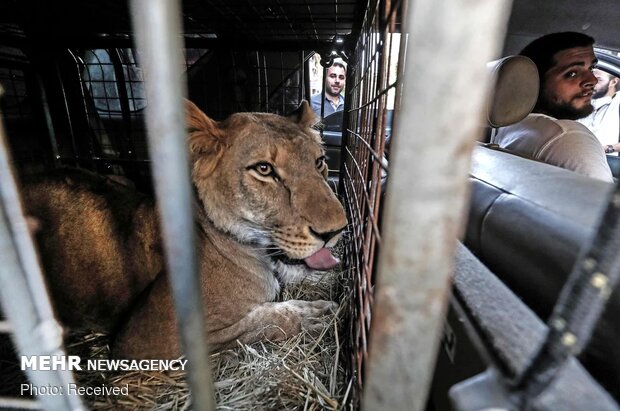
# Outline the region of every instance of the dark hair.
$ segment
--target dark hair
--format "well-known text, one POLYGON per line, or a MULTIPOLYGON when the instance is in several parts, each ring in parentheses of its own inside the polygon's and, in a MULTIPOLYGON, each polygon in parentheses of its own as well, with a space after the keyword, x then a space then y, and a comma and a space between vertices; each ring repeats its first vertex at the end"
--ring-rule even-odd
POLYGON ((346 75, 347 71, 346 67, 343 63, 339 62, 335 61, 337 62, 333 62, 332 66, 329 67, 341 67, 344 71, 346 75))
POLYGON ((607 76, 609 81, 616 79, 618 80, 615 85, 614 88, 615 92, 620 91, 620 78, 613 74, 609 72, 599 69, 599 70, 607 76))
POLYGON ((593 38, 585 34, 577 32, 559 32, 545 35, 533 41, 520 52, 521 55, 528 57, 536 64, 540 78, 542 84, 545 75, 549 69, 555 65, 554 57, 556 53, 570 48, 591 46, 595 43, 593 38))

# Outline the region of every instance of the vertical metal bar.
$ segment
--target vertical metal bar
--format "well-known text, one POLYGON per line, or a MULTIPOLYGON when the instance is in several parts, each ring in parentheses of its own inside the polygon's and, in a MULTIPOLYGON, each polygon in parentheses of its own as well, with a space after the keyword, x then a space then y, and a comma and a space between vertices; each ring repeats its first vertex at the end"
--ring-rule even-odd
POLYGON ((121 158, 125 158, 130 159, 136 157, 132 154, 136 152, 132 146, 131 135, 131 111, 129 101, 130 97, 126 87, 131 87, 129 83, 130 79, 125 77, 124 63, 121 57, 119 49, 107 49, 116 78, 116 85, 118 92, 119 103, 121 108, 122 122, 120 150, 121 154, 121 158))
MULTIPOLYGON (((132 135, 132 130, 130 102, 130 97, 127 89, 131 87, 131 79, 125 75, 124 62, 121 57, 119 49, 108 49, 108 53, 113 67, 116 79, 116 84, 122 116, 122 125, 119 148, 121 158, 133 160, 136 158, 132 135)), ((137 180, 138 176, 136 162, 130 161, 123 164, 123 171, 132 178, 137 180)), ((132 94, 131 98, 135 108, 135 100, 132 94)), ((118 143, 115 135, 114 140, 118 143)), ((129 72, 129 68, 127 68, 127 74, 129 72)))
MULTIPOLYGON (((65 115, 66 113, 67 125, 69 134, 73 150, 73 157, 75 162, 75 166, 79 164, 79 159, 81 156, 80 150, 78 150, 71 112, 67 98, 67 94, 64 81, 62 77, 58 62, 56 59, 54 62, 54 73, 58 81, 63 100, 65 115)), ((73 58, 73 54, 69 51, 69 52, 73 58)))
MULTIPOLYGON (((287 80, 293 76, 291 76, 286 74, 284 68, 284 61, 283 52, 280 52, 280 77, 282 86, 281 99, 281 107, 280 109, 282 114, 285 114, 289 112, 286 106, 287 98, 290 87, 287 83, 287 80)), ((269 95, 269 89, 267 89, 269 95)))
POLYGON ((467 179, 472 149, 479 132, 484 97, 490 85, 484 63, 495 58, 500 49, 511 4, 510 0, 480 0, 463 2, 459 0, 415 0, 405 7, 402 53, 406 53, 404 64, 399 68, 400 96, 400 112, 396 119, 391 152, 391 170, 383 224, 384 229, 371 328, 370 349, 363 403, 366 410, 424 410, 433 371, 450 289, 450 280, 457 237, 461 235, 466 204, 467 179), (434 86, 428 87, 428 80, 433 78, 434 86))
POLYGON ((192 192, 186 140, 185 109, 183 98, 186 94, 186 85, 182 80, 181 74, 183 46, 180 35, 182 31, 179 1, 161 0, 131 0, 132 19, 145 76, 145 85, 148 103, 146 110, 146 121, 153 176, 162 223, 167 261, 182 345, 188 361, 193 410, 214 410, 212 380, 209 368, 202 300, 197 272, 196 248, 194 243, 195 231, 191 205, 192 192))
MULTIPOLYGON (((82 163, 85 158, 78 148, 77 143, 75 138, 74 123, 77 122, 72 119, 72 115, 68 105, 67 96, 62 76, 59 71, 57 63, 56 65, 57 77, 62 89, 63 99, 65 105, 67 118, 72 144, 75 162, 76 166, 82 167, 82 163)), ((87 131, 90 125, 90 115, 85 94, 85 85, 80 68, 85 66, 81 59, 68 48, 67 52, 74 62, 75 73, 78 79, 79 89, 81 99, 80 102, 83 109, 84 118, 83 119, 87 131)), ((94 158, 101 156, 101 149, 96 149, 93 143, 94 136, 89 132, 88 139, 88 143, 89 153, 85 160, 90 160, 90 164, 91 170, 97 170, 98 166, 94 158)), ((77 102, 76 105, 71 107, 77 107, 77 102)), ((89 80, 90 82, 90 73, 89 80)))
POLYGON ((261 70, 261 71, 264 76, 265 102, 266 100, 265 111, 265 112, 269 112, 269 85, 267 69, 267 64, 265 52, 262 52, 263 66, 261 70))
POLYGON ((300 62, 300 69, 301 73, 299 78, 301 82, 298 89, 298 103, 300 104, 305 97, 306 93, 306 88, 309 87, 309 82, 306 78, 307 72, 305 53, 303 50, 299 52, 300 62))
POLYGON ((40 75, 36 73, 35 78, 36 84, 41 101, 41 105, 43 112, 47 131, 53 156, 52 162, 57 168, 60 164, 60 155, 56 133, 51 114, 46 90, 42 79, 40 75))
MULTIPOLYGON (((320 114, 321 120, 323 120, 325 116, 325 110, 324 106, 325 98, 325 91, 326 93, 325 86, 327 72, 327 68, 322 64, 321 65, 323 69, 321 96, 321 107, 320 114)), ((323 55, 321 55, 321 59, 323 59, 323 55)), ((321 136, 322 134, 322 129, 321 131, 321 136)))
MULTIPOLYGON (((25 218, 9 157, 8 147, 3 124, 0 120, 0 300, 4 312, 11 323, 19 353, 23 356, 42 355, 65 355, 62 345, 62 331, 55 319, 45 286, 38 258, 25 218)), ((71 372, 67 370, 37 371, 28 368, 27 375, 32 385, 58 387, 66 393, 68 384, 75 383, 71 372)), ((38 398, 45 409, 54 410, 83 410, 80 396, 62 395, 43 395, 38 398)), ((0 95, 4 92, 0 89, 0 95)))

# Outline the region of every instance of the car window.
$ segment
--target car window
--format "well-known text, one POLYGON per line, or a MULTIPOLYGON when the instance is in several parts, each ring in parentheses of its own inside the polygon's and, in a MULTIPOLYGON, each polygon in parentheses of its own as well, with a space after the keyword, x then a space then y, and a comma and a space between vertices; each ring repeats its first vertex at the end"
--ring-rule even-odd
POLYGON ((83 80, 93 99, 94 105, 99 112, 122 113, 119 86, 126 87, 126 94, 130 97, 128 101, 130 111, 142 110, 146 105, 146 98, 143 83, 142 69, 137 66, 133 49, 119 49, 117 54, 121 61, 122 71, 124 79, 117 79, 112 53, 116 50, 99 49, 85 50, 84 59, 83 80), (122 85, 119 83, 124 80, 122 85))

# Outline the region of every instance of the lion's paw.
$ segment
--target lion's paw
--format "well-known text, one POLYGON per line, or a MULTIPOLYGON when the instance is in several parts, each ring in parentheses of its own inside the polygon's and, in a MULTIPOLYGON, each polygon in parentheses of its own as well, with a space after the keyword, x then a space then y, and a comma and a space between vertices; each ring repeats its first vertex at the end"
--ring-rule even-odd
POLYGON ((315 333, 321 332, 329 321, 326 317, 336 313, 338 306, 335 302, 322 300, 311 301, 293 300, 282 303, 287 305, 298 315, 300 322, 299 324, 302 329, 314 334, 315 333))
POLYGON ((268 302, 255 307, 235 324, 209 334, 211 347, 219 348, 232 345, 237 340, 246 344, 250 344, 260 340, 279 341, 292 337, 303 331, 316 335, 322 332, 328 325, 338 309, 336 302, 321 300, 314 301, 292 300, 281 302, 268 302))

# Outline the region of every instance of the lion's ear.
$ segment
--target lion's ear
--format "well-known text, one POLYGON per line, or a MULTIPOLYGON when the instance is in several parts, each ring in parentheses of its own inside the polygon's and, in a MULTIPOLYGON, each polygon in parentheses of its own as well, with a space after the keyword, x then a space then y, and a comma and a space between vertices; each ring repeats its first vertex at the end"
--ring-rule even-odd
POLYGON ((216 122, 210 118, 196 106, 193 102, 186 100, 186 118, 188 130, 188 143, 191 154, 211 153, 215 154, 223 142, 224 134, 216 122))
POLYGON ((303 128, 308 128, 312 127, 317 124, 320 120, 316 115, 306 100, 302 100, 302 102, 298 108, 293 112, 287 116, 288 119, 299 124, 303 128))

